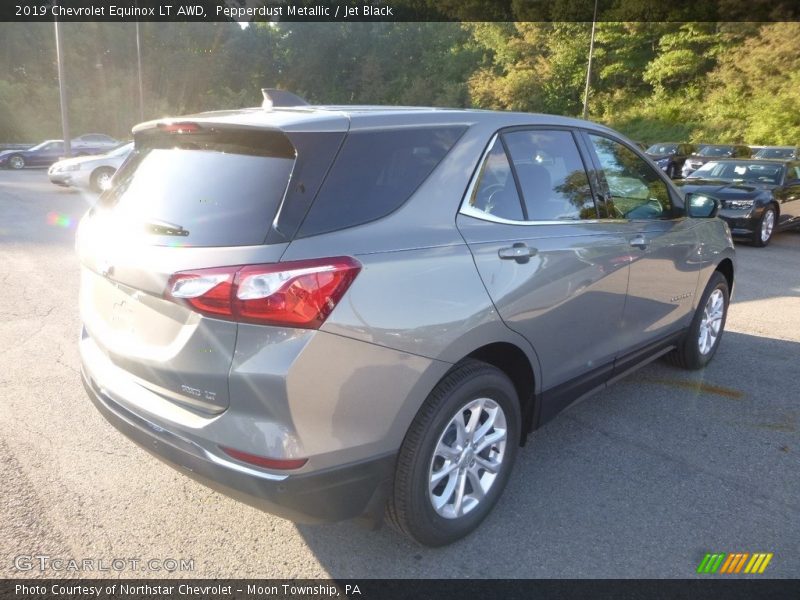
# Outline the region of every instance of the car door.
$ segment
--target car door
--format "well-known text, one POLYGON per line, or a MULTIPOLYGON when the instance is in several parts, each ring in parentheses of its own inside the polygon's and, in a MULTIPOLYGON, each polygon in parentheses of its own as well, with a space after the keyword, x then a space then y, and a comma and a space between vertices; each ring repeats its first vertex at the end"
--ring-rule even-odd
POLYGON ((33 166, 48 166, 59 160, 64 153, 64 146, 62 142, 52 142, 41 148, 39 152, 38 152, 33 155, 33 159, 28 163, 33 166))
MULTIPOLYGON (((456 222, 472 253, 480 276, 502 319, 508 326, 528 339, 537 353, 543 375, 542 388, 566 401, 608 379, 617 353, 627 286, 629 248, 623 233, 598 220, 593 188, 574 133, 570 129, 542 128, 517 128, 499 132, 491 141, 465 197, 456 222)), ((560 403, 550 402, 546 410, 556 411, 560 403)))
POLYGON ((775 197, 779 201, 780 207, 779 227, 789 227, 794 225, 800 223, 800 162, 795 162, 787 164, 783 185, 775 191, 775 197))
POLYGON ((701 240, 697 236, 696 222, 686 217, 683 202, 677 191, 628 144, 607 134, 585 132, 585 138, 596 165, 603 190, 603 201, 600 207, 602 217, 608 220, 615 233, 625 237, 632 253, 627 300, 624 312, 622 332, 623 353, 617 369, 629 358, 635 360, 636 356, 662 343, 689 324, 697 300, 694 296, 703 262, 699 261, 701 240))

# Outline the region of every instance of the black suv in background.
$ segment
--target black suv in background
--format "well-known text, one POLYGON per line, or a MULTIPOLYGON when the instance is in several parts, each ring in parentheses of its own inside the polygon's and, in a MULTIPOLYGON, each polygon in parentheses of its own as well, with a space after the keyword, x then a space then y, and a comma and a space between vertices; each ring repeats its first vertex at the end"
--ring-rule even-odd
POLYGON ((800 148, 793 146, 766 146, 758 150, 759 151, 752 157, 759 159, 772 159, 797 160, 800 156, 800 148))
POLYGON ((681 171, 682 177, 686 177, 701 166, 710 160, 724 158, 750 158, 752 155, 752 150, 749 146, 738 144, 709 144, 704 146, 686 160, 681 171))
POLYGON ((656 143, 647 148, 646 153, 660 169, 673 179, 679 177, 685 162, 688 157, 697 151, 694 145, 686 143, 656 143))

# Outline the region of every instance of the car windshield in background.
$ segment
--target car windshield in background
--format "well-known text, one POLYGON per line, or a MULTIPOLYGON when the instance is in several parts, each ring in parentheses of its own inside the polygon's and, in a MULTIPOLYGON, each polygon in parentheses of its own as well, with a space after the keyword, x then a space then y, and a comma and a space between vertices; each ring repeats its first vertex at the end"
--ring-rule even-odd
POLYGON ((783 166, 744 161, 726 162, 712 162, 707 163, 691 174, 688 178, 712 179, 731 182, 738 181, 772 184, 776 185, 781 182, 783 174, 783 166))
POLYGON ((671 154, 677 152, 677 144, 657 144, 649 147, 646 152, 648 154, 658 155, 665 154, 671 154))
POLYGON ((59 149, 63 149, 63 142, 50 140, 41 143, 28 149, 28 151, 37 151, 47 149, 52 149, 54 150, 59 149))
POLYGON ((123 156, 127 154, 132 150, 133 146, 133 142, 129 142, 121 145, 107 153, 108 156, 114 157, 123 156))
POLYGON ((766 148, 761 150, 756 154, 756 158, 792 158, 794 153, 794 148, 766 148))
POLYGON ((732 152, 732 147, 728 146, 706 146, 697 152, 698 156, 714 157, 718 157, 729 156, 732 152))
POLYGON ((157 245, 201 246, 206 247, 262 244, 287 186, 295 160, 294 149, 283 134, 263 133, 248 135, 239 133, 222 135, 198 134, 163 137, 143 141, 143 148, 129 160, 119 173, 117 183, 101 200, 97 218, 110 218, 109 227, 127 235, 146 235, 146 243, 157 245))

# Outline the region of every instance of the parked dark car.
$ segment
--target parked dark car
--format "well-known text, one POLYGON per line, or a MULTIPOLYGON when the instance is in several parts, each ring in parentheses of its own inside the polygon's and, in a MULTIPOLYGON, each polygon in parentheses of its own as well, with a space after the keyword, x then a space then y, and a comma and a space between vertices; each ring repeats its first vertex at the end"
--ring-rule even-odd
POLYGON ((800 148, 793 146, 766 146, 758 150, 754 155, 753 158, 764 159, 778 159, 795 160, 800 159, 800 148))
POLYGON ((697 151, 694 145, 686 143, 658 143, 652 145, 646 150, 646 154, 671 178, 678 178, 681 174, 685 162, 688 157, 697 151))
POLYGON ((722 207, 718 215, 727 222, 734 237, 748 239, 755 245, 761 247, 768 245, 774 232, 800 226, 800 161, 781 161, 761 159, 737 160, 731 158, 708 162, 688 177, 682 186, 683 191, 694 195, 716 198, 722 207))
POLYGON ((752 154, 752 150, 749 146, 734 144, 706 144, 685 160, 681 173, 684 178, 699 168, 708 161, 724 158, 750 158, 752 154))
POLYGON ((8 150, 0 153, 0 167, 16 169, 21 169, 27 166, 48 166, 58 161, 64 153, 64 144, 62 140, 48 140, 26 150, 8 150))

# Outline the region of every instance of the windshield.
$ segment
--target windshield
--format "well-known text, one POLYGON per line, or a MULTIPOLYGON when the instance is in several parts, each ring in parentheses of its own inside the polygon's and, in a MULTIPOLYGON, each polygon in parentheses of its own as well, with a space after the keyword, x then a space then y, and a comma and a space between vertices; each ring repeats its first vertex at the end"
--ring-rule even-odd
POLYGON ((794 153, 792 148, 765 148, 756 153, 756 158, 792 158, 794 153))
POLYGON ((659 155, 664 154, 671 154, 677 152, 677 144, 654 144, 648 148, 646 152, 649 154, 659 155))
POLYGON ((132 142, 128 142, 107 153, 107 156, 114 157, 123 156, 127 154, 132 150, 134 143, 132 142))
POLYGON ((29 149, 29 151, 36 151, 51 147, 55 149, 58 148, 63 148, 63 142, 55 140, 48 140, 37 145, 29 149))
POLYGON ((730 156, 733 152, 733 148, 730 146, 707 146, 703 148, 698 152, 698 156, 717 157, 730 156))
POLYGON ((782 181, 784 165, 757 163, 746 161, 731 161, 721 162, 710 161, 692 173, 687 179, 712 179, 730 182, 740 181, 756 183, 763 183, 777 185, 782 181))

